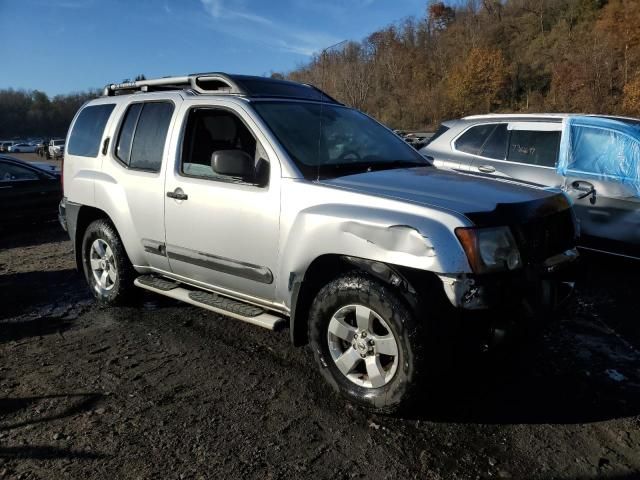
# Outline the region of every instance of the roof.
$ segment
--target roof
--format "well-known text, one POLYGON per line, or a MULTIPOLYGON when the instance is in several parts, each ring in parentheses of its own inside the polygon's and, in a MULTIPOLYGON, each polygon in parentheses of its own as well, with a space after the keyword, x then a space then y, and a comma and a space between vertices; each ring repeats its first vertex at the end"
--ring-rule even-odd
POLYGON ((541 120, 551 119, 556 120, 563 120, 563 119, 575 116, 605 118, 624 121, 624 120, 636 122, 640 121, 640 120, 635 118, 615 115, 593 114, 563 113, 517 113, 513 114, 491 114, 473 115, 464 117, 460 120, 472 120, 495 119, 518 119, 541 120))
POLYGON ((208 73, 199 73, 174 77, 167 77, 115 84, 109 84, 104 88, 103 96, 111 96, 141 92, 164 91, 188 91, 193 94, 204 95, 208 94, 223 95, 232 95, 253 98, 290 98, 337 103, 334 99, 314 86, 290 81, 256 76, 230 74, 219 72, 212 72, 208 73))

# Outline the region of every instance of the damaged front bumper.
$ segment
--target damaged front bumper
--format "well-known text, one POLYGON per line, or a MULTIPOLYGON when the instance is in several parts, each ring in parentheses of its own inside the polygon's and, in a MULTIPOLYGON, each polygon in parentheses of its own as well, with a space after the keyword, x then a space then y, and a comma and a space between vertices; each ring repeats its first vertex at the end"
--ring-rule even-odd
POLYGON ((496 274, 478 275, 465 274, 451 275, 439 275, 445 294, 454 307, 466 310, 480 310, 505 307, 525 299, 534 304, 552 310, 572 293, 576 274, 576 267, 579 256, 578 250, 574 248, 548 258, 542 264, 515 271, 496 274))

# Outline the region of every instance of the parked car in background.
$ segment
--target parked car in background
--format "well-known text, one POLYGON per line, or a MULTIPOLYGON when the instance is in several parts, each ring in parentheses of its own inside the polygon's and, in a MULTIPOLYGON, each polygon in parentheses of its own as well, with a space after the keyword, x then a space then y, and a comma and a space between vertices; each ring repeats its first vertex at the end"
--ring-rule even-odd
POLYGON ((17 142, 13 141, 1 141, 0 144, 0 152, 8 152, 10 147, 17 142))
POLYGON ((573 200, 576 214, 581 226, 580 247, 608 253, 640 258, 640 119, 591 115, 543 114, 527 115, 516 114, 512 115, 482 115, 444 122, 427 145, 419 151, 432 159, 437 167, 525 181, 545 186, 562 188, 573 200))
POLYGON ((65 139, 51 139, 49 143, 48 150, 48 158, 52 158, 55 159, 60 158, 64 155, 65 143, 65 139))
POLYGON ((84 104, 70 127, 60 217, 75 247, 77 264, 96 300, 109 305, 136 294, 137 287, 272 330, 288 324, 294 345, 311 344, 318 366, 328 383, 350 400, 383 411, 395 410, 415 401, 433 372, 443 368, 453 348, 472 337, 481 348, 518 330, 542 324, 568 286, 565 282, 576 257, 574 217, 568 200, 562 193, 530 188, 520 184, 438 170, 399 137, 367 115, 339 103, 309 85, 267 78, 216 73, 140 81, 106 86, 104 96, 84 104))
POLYGON ((32 153, 36 152, 37 148, 37 146, 32 144, 26 143, 16 143, 9 147, 8 148, 8 152, 15 153, 32 153))
POLYGON ((31 222, 56 219, 57 214, 57 208, 62 196, 62 188, 59 174, 39 168, 29 163, 4 155, 0 155, 0 204, 2 208, 0 215, 0 225, 31 222))

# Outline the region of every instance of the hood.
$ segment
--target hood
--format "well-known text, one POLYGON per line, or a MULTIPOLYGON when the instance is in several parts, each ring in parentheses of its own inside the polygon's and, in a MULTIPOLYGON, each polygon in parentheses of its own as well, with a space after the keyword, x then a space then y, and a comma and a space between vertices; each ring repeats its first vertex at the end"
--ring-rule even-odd
POLYGON ((568 200, 559 190, 515 181, 467 173, 458 173, 431 167, 421 168, 399 169, 370 172, 323 180, 319 183, 340 188, 344 188, 373 196, 384 197, 457 212, 463 214, 477 225, 487 226, 514 223, 521 223, 532 217, 545 216, 571 207, 568 200))

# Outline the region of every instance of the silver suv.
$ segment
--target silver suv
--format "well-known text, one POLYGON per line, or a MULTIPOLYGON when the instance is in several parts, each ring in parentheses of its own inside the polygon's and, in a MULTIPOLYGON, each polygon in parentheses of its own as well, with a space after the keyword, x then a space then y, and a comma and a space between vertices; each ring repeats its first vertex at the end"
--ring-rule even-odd
POLYGON ((265 78, 211 73, 106 86, 104 96, 81 107, 69 130, 64 165, 64 193, 60 216, 75 246, 77 263, 97 300, 111 305, 131 297, 141 288, 272 330, 288 325, 294 345, 310 344, 324 378, 351 401, 390 412, 413 402, 422 391, 421 385, 445 364, 451 350, 472 332, 484 347, 516 326, 540 322, 560 295, 563 277, 576 257, 574 218, 567 198, 560 192, 438 170, 390 130, 359 111, 345 107, 312 86, 265 78))
POLYGON ((437 167, 494 176, 553 187, 563 188, 572 199, 580 227, 580 248, 640 259, 640 119, 596 115, 552 114, 490 114, 472 116, 443 123, 427 145, 419 151, 430 158, 437 167))

